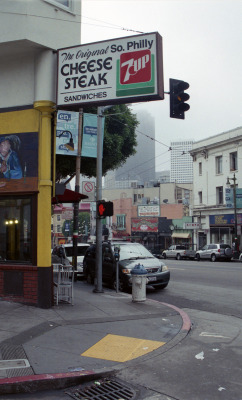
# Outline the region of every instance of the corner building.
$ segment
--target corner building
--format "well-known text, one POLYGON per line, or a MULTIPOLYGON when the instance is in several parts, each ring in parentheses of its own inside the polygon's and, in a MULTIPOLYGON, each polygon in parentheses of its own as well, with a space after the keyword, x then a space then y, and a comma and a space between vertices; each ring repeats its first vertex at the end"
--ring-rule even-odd
POLYGON ((51 229, 51 203, 53 192, 55 168, 54 145, 56 86, 56 49, 80 43, 80 23, 81 5, 79 0, 68 1, 40 0, 25 1, 17 0, 0 1, 0 159, 0 298, 44 308, 52 307, 51 229))

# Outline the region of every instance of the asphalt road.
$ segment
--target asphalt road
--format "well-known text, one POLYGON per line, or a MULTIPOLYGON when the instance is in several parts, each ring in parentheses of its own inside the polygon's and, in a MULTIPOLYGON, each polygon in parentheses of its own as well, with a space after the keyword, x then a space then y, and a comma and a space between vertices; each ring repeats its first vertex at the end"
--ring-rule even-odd
POLYGON ((241 306, 242 300, 242 263, 236 262, 218 262, 204 261, 183 260, 179 261, 170 259, 163 260, 171 271, 171 279, 167 288, 162 291, 155 291, 149 288, 147 292, 147 297, 173 304, 181 308, 195 309, 201 311, 214 312, 223 315, 234 316, 242 319, 242 310, 241 306))

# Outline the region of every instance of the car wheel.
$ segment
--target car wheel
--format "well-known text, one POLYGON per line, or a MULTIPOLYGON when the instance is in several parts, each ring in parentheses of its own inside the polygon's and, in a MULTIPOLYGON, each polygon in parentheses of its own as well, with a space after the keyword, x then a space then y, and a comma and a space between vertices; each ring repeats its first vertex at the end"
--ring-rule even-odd
POLYGON ((196 255, 195 257, 198 262, 200 259, 200 254, 196 254, 196 255))
POLYGON ((214 262, 216 261, 216 256, 217 255, 213 254, 211 256, 211 261, 214 262))
MULTIPOLYGON (((125 286, 122 280, 119 279, 119 291, 123 292, 125 290, 125 286)), ((112 287, 116 292, 117 287, 116 282, 116 277, 117 276, 113 277, 112 283, 112 287)))
POLYGON ((165 284, 153 286, 154 289, 157 290, 161 290, 165 289, 168 285, 168 283, 165 284))
POLYGON ((163 253, 162 255, 165 260, 166 258, 166 253, 163 253))
POLYGON ((181 260, 182 257, 181 256, 179 252, 176 257, 177 260, 181 260))

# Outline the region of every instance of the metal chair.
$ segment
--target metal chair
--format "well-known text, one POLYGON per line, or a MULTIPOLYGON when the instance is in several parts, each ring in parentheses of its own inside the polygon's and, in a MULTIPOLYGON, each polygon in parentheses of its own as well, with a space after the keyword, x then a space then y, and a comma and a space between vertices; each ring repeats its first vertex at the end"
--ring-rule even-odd
POLYGON ((56 289, 55 291, 56 305, 57 305, 62 301, 67 303, 74 304, 74 294, 73 290, 74 276, 73 269, 71 265, 54 264, 53 266, 54 278, 55 279, 55 275, 57 279, 54 281, 54 285, 56 289))

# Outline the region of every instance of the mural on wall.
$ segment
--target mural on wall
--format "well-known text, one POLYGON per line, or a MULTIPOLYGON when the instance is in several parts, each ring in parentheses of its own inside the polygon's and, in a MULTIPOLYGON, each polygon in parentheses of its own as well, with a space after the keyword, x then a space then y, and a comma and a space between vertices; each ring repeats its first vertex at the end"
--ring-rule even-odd
POLYGON ((37 191, 38 187, 38 134, 35 132, 28 133, 8 134, 0 134, 0 192, 12 192, 37 191))

